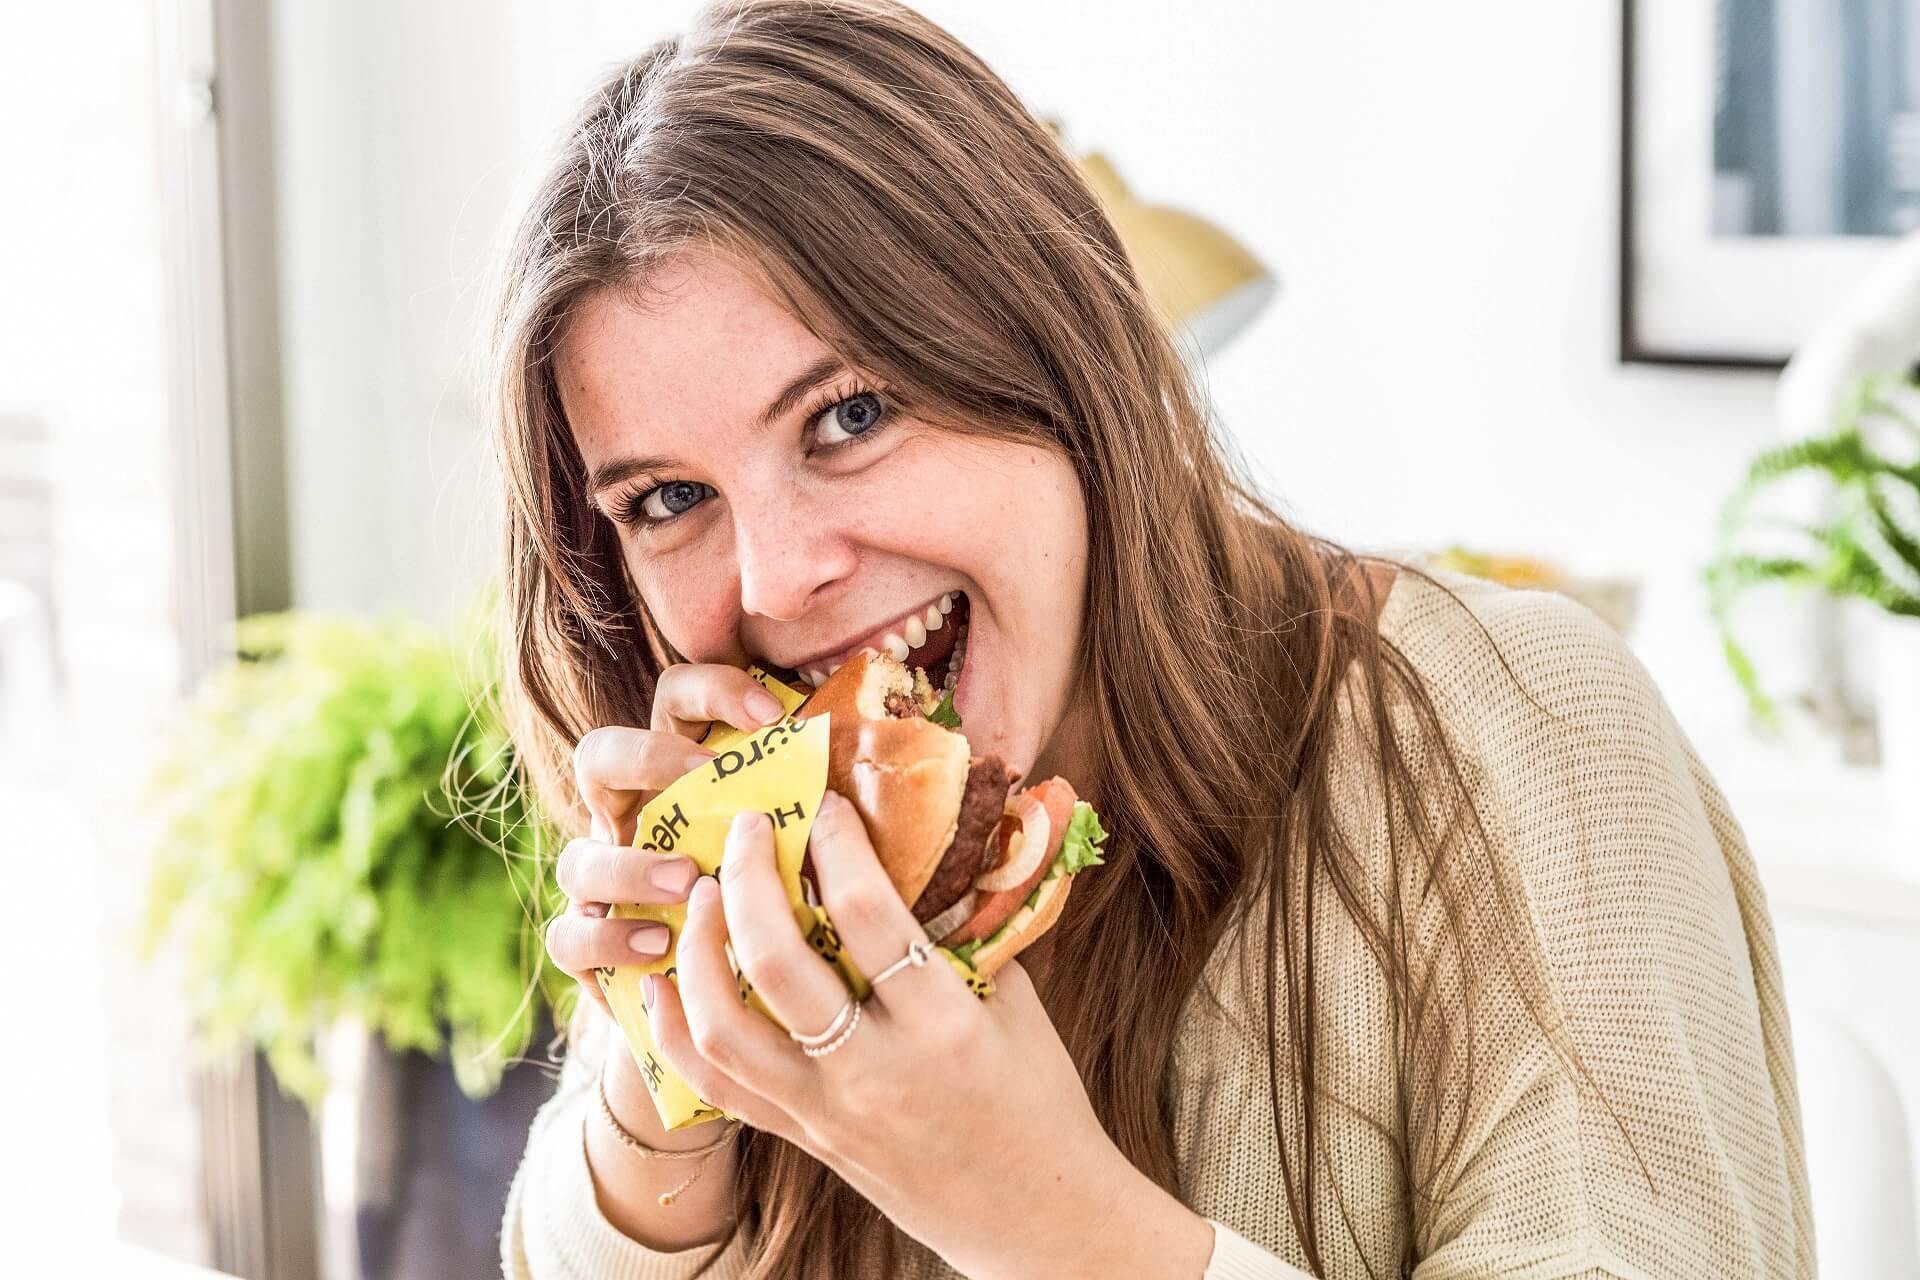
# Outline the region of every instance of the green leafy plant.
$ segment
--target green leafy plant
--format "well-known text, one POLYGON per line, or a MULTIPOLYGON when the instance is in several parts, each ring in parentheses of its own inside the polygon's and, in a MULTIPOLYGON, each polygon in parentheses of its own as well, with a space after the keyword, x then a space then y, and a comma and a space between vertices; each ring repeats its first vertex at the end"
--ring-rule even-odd
POLYGON ((187 705, 146 782, 144 804, 155 833, 145 918, 135 946, 149 962, 170 939, 181 943, 190 1005, 203 1053, 227 1052, 247 1042, 264 1049, 281 1087, 315 1107, 328 1084, 313 1038, 340 1017, 356 1017, 394 1049, 440 1054, 448 1045, 459 1086, 471 1097, 493 1092, 507 1063, 525 1051, 543 1004, 563 1021, 578 989, 548 962, 537 926, 562 906, 550 877, 541 877, 559 842, 518 782, 511 745, 496 715, 480 610, 453 637, 400 618, 368 621, 291 612, 255 615, 236 624, 236 658, 210 674, 187 705))
POLYGON ((1748 590, 1770 584, 1866 600, 1896 615, 1920 617, 1920 461, 1914 460, 1920 429, 1900 404, 1900 392, 1917 386, 1909 379, 1872 375, 1857 379, 1843 401, 1834 430, 1769 449, 1755 458, 1722 512, 1718 547, 1705 575, 1726 658, 1761 721, 1778 728, 1778 711, 1762 687, 1750 656, 1734 635, 1733 606, 1748 590), (1810 474, 1824 477, 1832 497, 1828 519, 1812 523, 1753 513, 1753 499, 1787 479, 1810 474), (1767 550, 1753 549, 1755 534, 1775 539, 1767 550))

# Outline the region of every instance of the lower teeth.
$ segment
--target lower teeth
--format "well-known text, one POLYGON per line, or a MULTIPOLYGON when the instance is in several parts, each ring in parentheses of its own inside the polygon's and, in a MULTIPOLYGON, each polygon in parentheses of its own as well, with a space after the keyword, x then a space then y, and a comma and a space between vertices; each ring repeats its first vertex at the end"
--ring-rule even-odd
POLYGON ((962 624, 956 636, 954 649, 948 660, 948 670, 942 681, 942 694, 952 693, 956 687, 964 661, 968 629, 967 624, 962 624))

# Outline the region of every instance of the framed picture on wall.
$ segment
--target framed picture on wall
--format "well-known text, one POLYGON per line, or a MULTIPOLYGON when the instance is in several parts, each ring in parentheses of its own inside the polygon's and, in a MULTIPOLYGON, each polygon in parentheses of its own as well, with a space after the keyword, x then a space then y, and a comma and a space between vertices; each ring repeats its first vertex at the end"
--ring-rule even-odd
POLYGON ((1775 368, 1837 307, 1899 235, 1920 226, 1920 0, 1623 0, 1620 359, 1631 362, 1775 368))

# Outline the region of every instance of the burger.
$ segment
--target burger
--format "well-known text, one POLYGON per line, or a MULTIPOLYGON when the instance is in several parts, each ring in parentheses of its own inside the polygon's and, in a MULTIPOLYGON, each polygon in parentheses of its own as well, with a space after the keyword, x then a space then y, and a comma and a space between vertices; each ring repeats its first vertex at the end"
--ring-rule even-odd
POLYGON ((851 800, 893 885, 931 938, 986 978, 1048 930, 1061 914, 1074 874, 1101 862, 1098 846, 1107 837, 1093 808, 1058 776, 1024 788, 998 756, 973 754, 952 708, 951 689, 939 697, 925 672, 887 654, 865 649, 824 679, 794 714, 801 720, 831 711, 827 786, 851 800))

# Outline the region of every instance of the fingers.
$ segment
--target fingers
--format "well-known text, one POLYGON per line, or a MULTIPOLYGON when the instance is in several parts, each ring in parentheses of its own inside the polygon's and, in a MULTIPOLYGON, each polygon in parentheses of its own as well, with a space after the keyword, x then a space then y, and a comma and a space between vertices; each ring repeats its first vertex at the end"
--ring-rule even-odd
MULTIPOLYGON (((695 1047, 681 990, 664 975, 650 975, 642 979, 650 1029, 661 1054, 698 1097, 751 1126, 796 1141, 802 1132, 786 1109, 720 1070, 695 1047)), ((753 1013, 753 1020, 765 1026, 765 1020, 753 1013)))
POLYGON ((776 867, 772 825, 765 813, 745 810, 736 816, 729 829, 719 875, 726 927, 736 963, 773 1014, 785 1027, 805 1033, 817 1032, 828 1026, 850 995, 839 975, 809 946, 794 918, 794 909, 776 867))
POLYGON ((564 895, 573 902, 670 904, 684 901, 699 868, 688 858, 654 853, 577 837, 564 847, 555 866, 556 883, 564 895))
POLYGON ((577 788, 594 821, 595 836, 618 844, 631 841, 630 823, 650 794, 660 791, 713 757, 714 753, 683 736, 622 726, 602 726, 591 730, 578 741, 573 754, 577 788))
MULTIPOLYGON (((785 1033, 743 1001, 725 951, 730 934, 717 884, 709 877, 702 877, 695 886, 676 952, 679 1007, 685 1022, 678 1051, 698 1073, 710 1067, 731 1081, 753 1080, 756 1092, 784 1106, 804 1096, 809 1084, 803 1069, 807 1061, 785 1033)), ((715 1104, 733 1110, 689 1076, 689 1084, 715 1104)), ((683 1064, 663 1038, 660 1043, 678 1070, 683 1064)), ((656 980, 651 986, 659 993, 664 984, 656 980)))
POLYGON ((591 916, 575 908, 555 917, 548 925, 545 941, 548 953, 557 968, 597 990, 592 971, 603 967, 617 967, 659 959, 666 951, 669 939, 667 926, 657 922, 591 916))
POLYGON ((1004 962, 994 974, 994 998, 987 1002, 994 1013, 1019 1022, 1029 1022, 1036 1018, 1047 1021, 1051 1026, 1051 1020, 1040 1000, 1030 974, 1017 958, 1004 962))
POLYGON ((614 1019, 611 1006, 600 986, 597 978, 590 974, 583 978, 576 979, 577 984, 582 990, 586 997, 591 997, 599 1006, 609 1019, 614 1019))
POLYGON ((666 668, 657 681, 651 716, 652 730, 698 739, 712 721, 720 721, 744 730, 763 728, 780 720, 785 713, 777 699, 743 670, 723 665, 682 663, 666 668))
MULTIPOLYGON (((808 839, 811 860, 822 903, 851 962, 869 979, 906 954, 910 943, 928 938, 879 862, 855 806, 833 791, 825 792, 808 839)), ((963 994, 965 989, 947 963, 936 959, 916 969, 912 966, 888 979, 874 993, 893 1010, 927 1002, 942 987, 951 987, 953 994, 963 994)))

